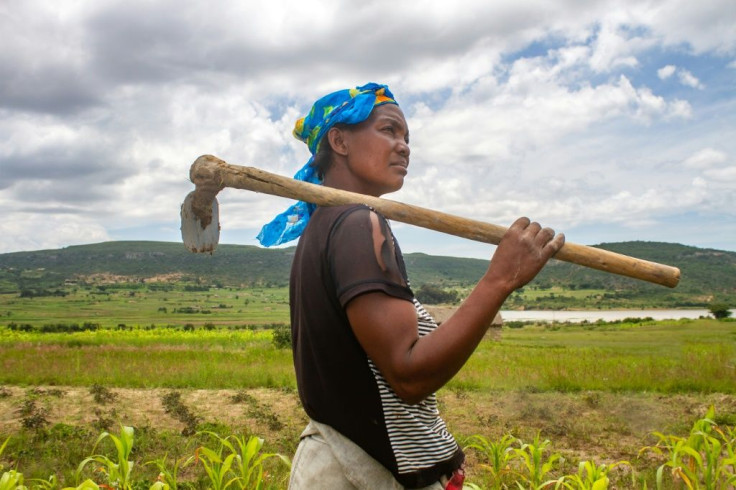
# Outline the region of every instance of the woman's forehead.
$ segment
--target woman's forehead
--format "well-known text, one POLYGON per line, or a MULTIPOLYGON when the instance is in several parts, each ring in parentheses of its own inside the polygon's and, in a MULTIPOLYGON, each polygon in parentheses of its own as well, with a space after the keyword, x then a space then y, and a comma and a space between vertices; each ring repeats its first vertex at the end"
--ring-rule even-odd
POLYGON ((390 114, 404 118, 403 112, 399 106, 395 104, 390 104, 382 104, 374 107, 372 115, 381 114, 390 114))
POLYGON ((398 105, 392 104, 385 104, 375 107, 369 119, 375 120, 382 119, 391 119, 401 123, 404 127, 408 126, 402 110, 400 109, 398 105))

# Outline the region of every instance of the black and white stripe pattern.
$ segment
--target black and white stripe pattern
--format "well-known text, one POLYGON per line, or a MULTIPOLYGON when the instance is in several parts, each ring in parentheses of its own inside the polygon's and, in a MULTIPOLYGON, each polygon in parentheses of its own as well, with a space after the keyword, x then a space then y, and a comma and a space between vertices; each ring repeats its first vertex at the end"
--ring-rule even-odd
MULTIPOLYGON (((400 399, 386 381, 373 362, 369 359, 369 364, 378 385, 390 442, 395 456, 400 474, 409 473, 433 466, 439 462, 450 459, 458 449, 457 443, 447 429, 445 423, 439 415, 437 404, 436 395, 432 395, 416 405, 408 405, 400 399)), ((417 312, 419 337, 423 336, 436 329, 438 325, 422 305, 414 298, 414 305, 417 312)))

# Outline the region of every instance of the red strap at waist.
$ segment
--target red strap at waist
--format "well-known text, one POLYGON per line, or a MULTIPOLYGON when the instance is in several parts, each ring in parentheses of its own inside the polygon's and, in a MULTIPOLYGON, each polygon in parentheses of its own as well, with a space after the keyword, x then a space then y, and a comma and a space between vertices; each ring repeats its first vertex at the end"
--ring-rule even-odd
POLYGON ((445 485, 445 490, 462 490, 465 477, 464 468, 459 468, 453 472, 446 486, 445 485))

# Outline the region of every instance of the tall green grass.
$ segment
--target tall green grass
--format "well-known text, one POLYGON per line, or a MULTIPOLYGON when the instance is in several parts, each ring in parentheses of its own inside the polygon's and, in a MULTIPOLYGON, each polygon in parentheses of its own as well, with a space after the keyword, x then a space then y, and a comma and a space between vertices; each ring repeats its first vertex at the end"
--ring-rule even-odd
POLYGON ((529 326, 519 329, 503 329, 501 342, 484 342, 456 378, 447 386, 471 390, 503 390, 526 389, 561 391, 601 390, 606 391, 657 391, 666 393, 689 392, 713 392, 734 393, 736 389, 736 323, 703 319, 693 320, 629 323, 613 325, 561 325, 529 326))
MULTIPOLYGON (((594 327, 590 325, 530 326, 519 329, 504 329, 501 341, 485 341, 447 388, 476 391, 501 390, 577 391, 581 390, 736 393, 736 323, 702 319, 698 320, 654 322, 594 327)), ((192 388, 295 387, 291 351, 274 345, 272 330, 197 329, 189 331, 173 328, 104 329, 84 332, 47 334, 15 331, 0 326, 0 383, 24 385, 85 385, 98 384, 116 387, 165 387, 192 388)))
POLYGON ((272 331, 199 330, 188 332, 171 329, 111 331, 107 330, 66 334, 45 334, 22 332, 10 332, 6 329, 0 329, 0 383, 20 385, 63 385, 76 386, 97 384, 116 387, 145 388, 157 387, 200 388, 295 387, 295 382, 290 350, 276 348, 272 342, 272 331))

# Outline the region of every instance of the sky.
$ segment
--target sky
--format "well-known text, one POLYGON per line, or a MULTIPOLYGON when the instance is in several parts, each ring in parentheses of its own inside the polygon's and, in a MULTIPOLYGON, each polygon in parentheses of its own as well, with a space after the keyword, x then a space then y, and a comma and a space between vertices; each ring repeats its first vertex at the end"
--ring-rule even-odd
MULTIPOLYGON (((325 93, 371 82, 388 84, 405 114, 411 131, 411 161, 404 187, 386 198, 504 226, 523 215, 565 233, 567 241, 586 245, 635 240, 667 242, 736 252, 736 3, 732 0, 643 0, 385 1, 316 1, 62 0, 0 0, 0 253, 48 249, 115 240, 181 241, 179 209, 192 185, 188 178, 190 164, 201 154, 212 154, 228 162, 292 176, 310 157, 306 146, 290 136, 294 123, 325 93)), ((219 194, 221 244, 255 245, 259 228, 291 203, 287 199, 227 188, 219 194)), ((494 247, 395 222, 392 227, 404 252, 488 259, 494 247)))

